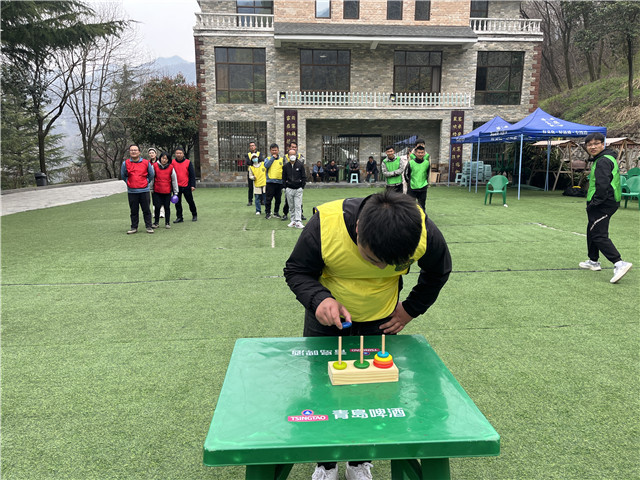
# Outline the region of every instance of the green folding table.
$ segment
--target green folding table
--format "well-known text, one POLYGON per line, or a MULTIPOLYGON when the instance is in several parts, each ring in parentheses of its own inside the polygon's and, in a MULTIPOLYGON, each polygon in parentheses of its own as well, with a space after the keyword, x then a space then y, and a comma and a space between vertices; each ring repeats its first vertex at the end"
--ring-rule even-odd
MULTIPOLYGON (((439 358, 423 336, 416 335, 386 336, 386 347, 400 371, 398 382, 332 386, 328 373, 328 362, 337 360, 337 338, 265 338, 239 339, 236 343, 204 446, 204 464, 208 466, 246 465, 246 479, 286 479, 294 463, 358 460, 391 460, 392 479, 449 479, 449 458, 462 457, 497 456, 500 451, 500 437, 439 358)), ((359 337, 343 337, 343 360, 359 359, 359 337)), ((365 337, 364 348, 370 361, 381 346, 380 336, 365 337)))

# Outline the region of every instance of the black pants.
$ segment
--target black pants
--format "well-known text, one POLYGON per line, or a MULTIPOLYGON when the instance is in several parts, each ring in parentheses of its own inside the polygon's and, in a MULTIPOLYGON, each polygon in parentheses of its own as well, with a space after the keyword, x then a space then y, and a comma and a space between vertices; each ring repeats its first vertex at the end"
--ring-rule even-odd
POLYGON ((136 229, 138 228, 139 220, 139 209, 142 209, 145 226, 149 229, 152 225, 151 221, 150 198, 150 192, 142 192, 140 193, 128 193, 128 200, 130 208, 131 228, 136 229))
MULTIPOLYGON (((383 332, 379 329, 380 325, 387 322, 390 318, 368 322, 353 322, 351 327, 341 330, 334 326, 326 326, 319 323, 313 313, 305 308, 304 328, 303 333, 303 337, 336 336, 362 336, 381 335, 383 332)), ((325 462, 317 464, 328 470, 336 468, 337 462, 325 462)), ((362 460, 360 461, 348 461, 349 465, 356 466, 371 460, 362 460)))
POLYGON ((197 216, 197 211, 195 203, 193 199, 193 195, 191 189, 188 185, 187 187, 179 187, 178 197, 178 201, 175 205, 176 209, 176 219, 182 219, 183 217, 182 197, 184 194, 184 197, 189 206, 190 211, 193 216, 197 216))
POLYGON ((271 212, 271 208, 272 200, 275 198, 274 214, 278 214, 280 209, 282 196, 283 185, 279 183, 266 183, 266 193, 265 214, 270 216, 271 212))
POLYGON ((324 173, 312 173, 313 182, 315 183, 319 181, 325 181, 324 173))
POLYGON ((165 213, 165 224, 170 224, 170 203, 171 193, 164 194, 153 192, 154 214, 154 224, 159 224, 160 214, 161 208, 164 207, 165 213))
POLYGON ((407 192, 408 195, 416 199, 418 204, 422 207, 423 211, 427 212, 426 211, 426 207, 425 209, 427 194, 427 189, 425 188, 421 190, 412 190, 410 187, 407 192))
POLYGON ((252 204, 253 200, 253 181, 247 174, 248 186, 248 203, 251 204, 252 204))
POLYGON ((378 173, 376 172, 367 172, 365 180, 367 182, 369 182, 371 176, 373 176, 374 180, 374 182, 377 182, 378 180, 378 173))
POLYGON ((401 181, 400 183, 391 185, 387 184, 386 188, 389 190, 391 190, 395 191, 399 193, 403 193, 403 185, 401 181))
POLYGON ((609 237, 609 227, 610 219, 617 210, 619 205, 613 206, 602 206, 592 207, 587 209, 588 222, 587 231, 587 240, 588 256, 591 261, 598 261, 599 252, 611 262, 615 263, 621 260, 620 254, 609 237))

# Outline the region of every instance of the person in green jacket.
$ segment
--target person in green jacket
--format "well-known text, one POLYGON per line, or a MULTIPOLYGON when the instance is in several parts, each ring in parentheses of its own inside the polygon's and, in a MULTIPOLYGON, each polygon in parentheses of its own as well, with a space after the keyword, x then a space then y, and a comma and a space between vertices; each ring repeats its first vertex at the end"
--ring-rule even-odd
POLYGON ((404 171, 404 175, 408 187, 407 194, 415 198, 424 211, 426 211, 425 207, 426 201, 430 168, 429 155, 426 151, 424 145, 417 145, 413 153, 409 155, 407 164, 404 171))
POLYGON ((396 156, 394 146, 387 146, 385 152, 387 156, 381 163, 382 174, 386 182, 386 189, 393 190, 399 193, 403 193, 402 174, 403 176, 404 166, 401 161, 400 157, 396 156))
POLYGON ((632 268, 632 263, 623 261, 619 252, 609 237, 609 225, 611 216, 617 211, 621 197, 620 175, 614 151, 605 149, 605 136, 600 133, 592 133, 585 138, 585 146, 593 161, 589 181, 587 196, 587 214, 588 218, 587 237, 588 260, 579 263, 581 268, 597 271, 603 270, 598 260, 600 253, 614 264, 614 275, 609 282, 616 283, 632 268))

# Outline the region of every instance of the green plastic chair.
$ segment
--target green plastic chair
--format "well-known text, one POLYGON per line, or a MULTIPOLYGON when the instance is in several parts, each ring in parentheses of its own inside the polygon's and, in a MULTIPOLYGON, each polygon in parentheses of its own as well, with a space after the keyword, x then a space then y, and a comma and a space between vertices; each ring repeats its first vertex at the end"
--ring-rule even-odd
POLYGON ((626 192, 628 193, 629 191, 627 184, 627 180, 626 176, 620 175, 621 190, 623 193, 626 192))
POLYGON ((627 177, 628 179, 635 176, 640 176, 640 168, 636 167, 635 167, 628 170, 627 175, 627 177))
POLYGON ((638 205, 640 210, 640 176, 633 176, 627 180, 626 187, 628 190, 628 192, 622 192, 622 197, 625 201, 624 208, 627 208, 627 204, 629 199, 634 197, 638 199, 638 205))
POLYGON ((485 196, 484 204, 486 205, 487 201, 487 196, 489 196, 489 204, 491 204, 492 196, 494 194, 501 193, 503 198, 503 204, 506 204, 506 192, 507 186, 509 182, 506 176, 501 175, 497 175, 492 177, 486 185, 485 196))

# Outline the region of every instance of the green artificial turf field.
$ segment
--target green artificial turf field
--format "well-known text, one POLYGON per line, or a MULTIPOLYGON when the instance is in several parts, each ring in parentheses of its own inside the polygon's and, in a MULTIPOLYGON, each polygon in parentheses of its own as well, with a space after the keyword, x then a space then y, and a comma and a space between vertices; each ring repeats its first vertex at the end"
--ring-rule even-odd
MULTIPOLYGON (((303 310, 286 285, 281 270, 300 232, 275 219, 267 221, 246 204, 246 188, 196 190, 199 222, 190 221, 150 234, 127 235, 129 216, 126 194, 2 217, 2 323, 1 327, 2 473, 3 479, 242 479, 244 467, 211 468, 202 466, 202 448, 235 340, 242 337, 288 337, 301 335, 303 310)), ((586 259, 584 199, 564 197, 557 193, 523 190, 521 201, 510 188, 507 209, 498 202, 483 206, 484 193, 440 186, 430 189, 426 209, 449 243, 454 270, 438 301, 426 314, 410 323, 403 333, 424 335, 498 432, 502 449, 500 457, 451 460, 453 479, 630 479, 639 477, 639 368, 640 216, 636 204, 616 212, 609 233, 626 260, 637 264, 616 286, 609 283, 613 268, 605 259, 601 273, 578 269, 578 263, 586 259)), ((333 199, 371 194, 374 188, 307 189, 303 198, 308 217, 313 206, 333 199)), ((295 465, 290 479, 310 479, 314 465, 295 465)), ((389 462, 375 462, 375 479, 390 479, 389 462)), ((405 292, 417 281, 416 271, 406 276, 405 292)))

